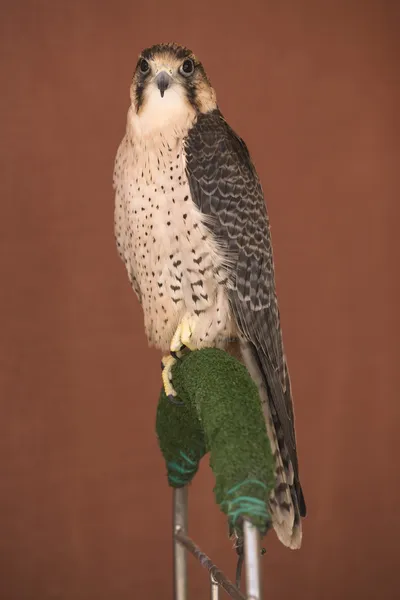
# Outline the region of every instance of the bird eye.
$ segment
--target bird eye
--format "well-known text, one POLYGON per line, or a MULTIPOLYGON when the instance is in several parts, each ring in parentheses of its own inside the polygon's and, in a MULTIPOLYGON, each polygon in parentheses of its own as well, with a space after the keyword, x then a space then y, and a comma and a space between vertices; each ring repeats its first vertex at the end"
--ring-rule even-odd
POLYGON ((183 63, 180 68, 180 72, 183 76, 187 77, 194 73, 194 63, 192 59, 186 59, 183 63))
POLYGON ((140 62, 140 71, 144 74, 149 72, 150 68, 148 61, 144 59, 143 58, 140 62))

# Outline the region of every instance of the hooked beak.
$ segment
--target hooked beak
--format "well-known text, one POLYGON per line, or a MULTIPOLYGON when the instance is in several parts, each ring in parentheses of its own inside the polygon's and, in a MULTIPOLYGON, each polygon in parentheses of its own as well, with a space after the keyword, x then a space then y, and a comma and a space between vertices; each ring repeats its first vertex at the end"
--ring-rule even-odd
POLYGON ((161 71, 155 78, 155 82, 160 92, 162 99, 166 90, 171 85, 172 81, 172 79, 170 75, 165 71, 161 71))

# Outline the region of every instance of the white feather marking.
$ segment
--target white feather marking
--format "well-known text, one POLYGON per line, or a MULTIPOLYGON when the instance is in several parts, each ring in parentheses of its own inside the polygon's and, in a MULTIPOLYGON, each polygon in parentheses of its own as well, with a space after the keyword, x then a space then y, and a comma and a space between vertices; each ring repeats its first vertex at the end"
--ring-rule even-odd
POLYGON ((128 128, 131 127, 131 133, 134 140, 142 146, 144 141, 150 143, 153 138, 155 147, 158 143, 157 137, 161 135, 165 137, 173 137, 174 129, 177 135, 183 132, 187 133, 188 128, 192 125, 195 118, 195 112, 193 107, 189 104, 185 95, 184 88, 180 85, 172 83, 171 87, 166 90, 163 97, 161 95, 155 84, 151 84, 145 90, 143 104, 138 114, 131 105, 128 115, 128 128))

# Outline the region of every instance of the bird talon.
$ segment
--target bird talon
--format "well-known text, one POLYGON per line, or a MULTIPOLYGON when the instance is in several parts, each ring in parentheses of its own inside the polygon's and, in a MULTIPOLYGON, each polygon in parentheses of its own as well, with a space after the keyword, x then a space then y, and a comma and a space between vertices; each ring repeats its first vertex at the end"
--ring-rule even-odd
POLYGON ((167 399, 171 404, 175 405, 180 406, 184 405, 184 402, 180 400, 177 400, 176 396, 175 396, 171 394, 170 393, 167 397, 167 399))

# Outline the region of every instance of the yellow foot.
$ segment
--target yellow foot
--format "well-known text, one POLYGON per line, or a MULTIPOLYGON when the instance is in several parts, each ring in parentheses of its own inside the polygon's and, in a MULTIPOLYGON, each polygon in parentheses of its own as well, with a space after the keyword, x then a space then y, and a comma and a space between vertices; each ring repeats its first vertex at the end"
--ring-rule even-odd
POLYGON ((184 403, 177 399, 177 394, 172 384, 172 368, 175 363, 177 359, 173 355, 168 355, 162 358, 162 377, 165 393, 169 401, 174 404, 179 405, 183 405, 184 403))
POLYGON ((172 368, 175 363, 177 359, 173 355, 168 355, 162 358, 162 379, 165 392, 168 397, 176 397, 177 394, 175 390, 172 385, 172 368))
POLYGON ((190 350, 195 350, 196 348, 193 343, 192 338, 194 330, 194 320, 192 316, 186 313, 182 319, 177 328, 175 332, 170 345, 170 349, 172 353, 178 353, 182 351, 184 346, 190 350))

